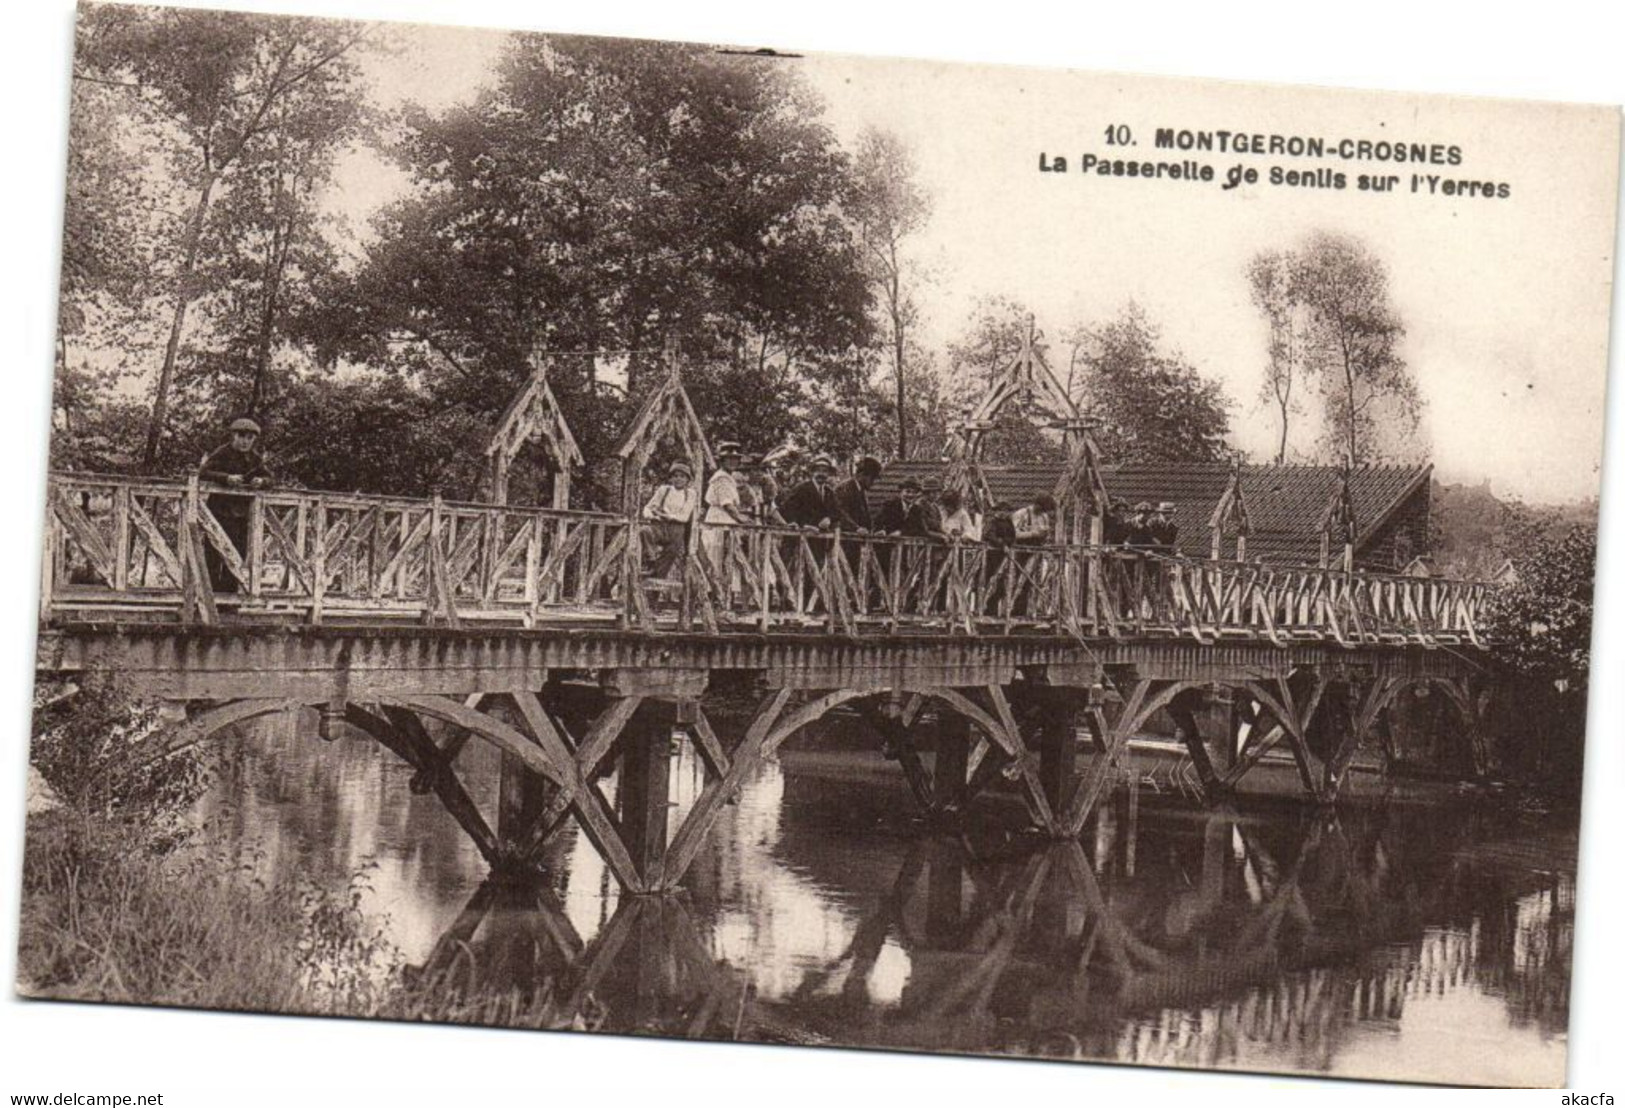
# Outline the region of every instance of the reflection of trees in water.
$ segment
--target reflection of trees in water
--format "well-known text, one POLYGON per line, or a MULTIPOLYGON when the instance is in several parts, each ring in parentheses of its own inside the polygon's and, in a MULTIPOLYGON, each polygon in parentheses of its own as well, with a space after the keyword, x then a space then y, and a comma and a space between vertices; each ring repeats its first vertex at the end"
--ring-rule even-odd
POLYGON ((453 923, 410 975, 414 987, 436 993, 438 1001, 504 1002, 511 1011, 544 1014, 539 1022, 561 1027, 696 1038, 738 1037, 750 990, 741 974, 714 960, 686 906, 674 897, 625 897, 592 939, 582 939, 562 901, 548 886, 489 880, 477 888, 453 923))
POLYGON ((1480 942, 1485 949, 1477 964, 1477 979, 1485 988, 1504 998, 1514 1027, 1531 1026, 1544 1035, 1561 1034, 1567 1027, 1571 976, 1574 915, 1574 888, 1572 879, 1559 874, 1550 885, 1510 898, 1525 882, 1501 883, 1506 896, 1493 914, 1486 914, 1480 942))
MULTIPOLYGON (((327 888, 344 888, 356 873, 368 868, 368 909, 391 915, 390 937, 412 958, 423 952, 453 917, 462 898, 484 875, 486 867, 468 839, 460 834, 434 796, 412 796, 405 784, 412 770, 370 741, 342 739, 328 744, 315 738, 314 712, 292 717, 272 717, 243 726, 240 733, 222 735, 225 751, 219 772, 221 787, 211 790, 199 805, 198 816, 214 845, 229 850, 261 876, 288 875, 327 888)), ((472 789, 495 787, 495 758, 477 744, 465 752, 463 769, 472 789)))
MULTIPOLYGON (((1402 1019, 1406 1003, 1460 989, 1501 992, 1500 977, 1521 958, 1517 989, 1546 1002, 1537 1026, 1543 1035, 1561 1031, 1566 1018, 1567 963, 1564 927, 1547 925, 1514 886, 1485 881, 1456 851, 1484 837, 1495 821, 1425 809, 1372 809, 1338 819, 1248 819, 1229 812, 1179 816, 1084 839, 1109 846, 1111 857, 1066 843, 1022 860, 979 857, 953 842, 914 847, 828 977, 845 978, 837 991, 813 977, 789 1005, 833 1038, 930 1049, 1000 1050, 1163 1064, 1329 1070, 1357 1024, 1402 1019), (900 1006, 887 1013, 865 1005, 853 982, 866 952, 891 939, 900 943, 912 969, 900 1006), (1521 919, 1515 950, 1486 945, 1487 919, 1505 909, 1521 919), (1128 874, 1123 859, 1138 856, 1138 867, 1128 874)), ((1516 1015, 1520 992, 1507 990, 1516 1015)))
MULTIPOLYGON (((221 788, 202 807, 227 843, 266 849, 264 865, 337 885, 371 858, 381 862, 374 883, 396 939, 429 987, 550 1004, 560 1024, 622 1031, 1068 1056, 1164 1064, 1326 1070, 1364 1028, 1394 1028, 1417 1002, 1467 989, 1502 998, 1514 1024, 1548 1037, 1566 1027, 1573 884, 1520 858, 1496 860, 1483 844, 1531 834, 1494 814, 1424 807, 1349 807, 1334 819, 1283 806, 1258 815, 1104 804, 1080 842, 1040 847, 990 831, 959 840, 924 836, 908 822, 901 786, 788 780, 771 765, 724 812, 690 877, 687 902, 619 897, 585 839, 567 834, 549 845, 553 892, 485 884, 480 858, 431 797, 410 797, 402 779, 411 772, 364 743, 317 744, 308 720, 298 728, 270 722, 234 746, 221 788)), ((673 763, 674 826, 704 781, 686 743, 673 763)), ((475 744, 466 776, 484 803, 496 777, 475 744)))
MULTIPOLYGON (((1152 1064, 1329 1070, 1357 1026, 1374 1020, 1396 1026, 1410 1003, 1463 989, 1505 995, 1516 1027, 1523 1008, 1542 1037, 1561 1032, 1566 1024, 1568 976, 1567 931, 1562 920, 1528 908, 1529 903, 1562 902, 1567 882, 1527 873, 1488 877, 1460 853, 1496 828, 1496 820, 1419 808, 1354 810, 1339 820, 1300 824, 1297 850, 1283 853, 1278 826, 1268 848, 1250 822, 1216 814, 1205 821, 1201 878, 1192 880, 1182 865, 1195 851, 1174 846, 1154 894, 1170 901, 1161 935, 1142 930, 1149 942, 1176 955, 1167 970, 1125 981, 1118 995, 1122 1020, 1114 1041, 1079 1036, 1069 1053, 1152 1064), (1211 927, 1195 928, 1182 895, 1206 907, 1211 927), (1176 868, 1193 890, 1168 894, 1176 868), (1544 1007, 1520 1004, 1519 993, 1542 997, 1544 1007), (1234 849, 1219 853, 1214 842, 1229 837, 1234 849), (1540 881, 1551 887, 1532 894, 1522 891, 1540 881), (1517 951, 1530 953, 1519 968, 1517 951)), ((1460 1073, 1471 1079, 1471 1053, 1464 1053, 1460 1073)), ((1498 1028, 1461 1028, 1464 1038, 1498 1028)))

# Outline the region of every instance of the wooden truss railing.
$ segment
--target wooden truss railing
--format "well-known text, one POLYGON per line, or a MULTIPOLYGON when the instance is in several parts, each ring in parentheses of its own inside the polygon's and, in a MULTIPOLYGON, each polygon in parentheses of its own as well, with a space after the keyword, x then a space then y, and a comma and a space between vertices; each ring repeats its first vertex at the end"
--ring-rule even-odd
POLYGON ((1435 644, 1477 643, 1489 585, 1477 582, 1175 557, 1119 547, 983 545, 757 526, 702 526, 698 543, 680 529, 593 512, 283 490, 250 491, 182 482, 76 475, 50 477, 42 619, 150 615, 209 624, 223 613, 305 621, 408 620, 446 624, 610 622, 649 631, 817 631, 845 635, 935 632, 946 635, 1045 633, 1085 637, 1191 637, 1204 644, 1227 639, 1435 644), (651 575, 663 560, 669 577, 651 575))
POLYGON ((485 618, 531 623, 605 607, 620 588, 629 531, 624 518, 596 513, 296 491, 250 491, 172 482, 74 476, 50 478, 44 600, 46 618, 79 610, 178 611, 183 618, 212 623, 224 604, 246 611, 292 613, 308 620, 407 617, 454 624, 485 618))

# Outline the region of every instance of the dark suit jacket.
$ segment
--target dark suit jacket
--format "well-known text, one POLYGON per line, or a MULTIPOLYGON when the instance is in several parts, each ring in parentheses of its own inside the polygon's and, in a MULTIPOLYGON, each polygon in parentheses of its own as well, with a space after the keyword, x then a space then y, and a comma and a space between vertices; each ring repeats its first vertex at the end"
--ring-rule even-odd
POLYGON ((833 526, 842 520, 842 512, 833 486, 827 486, 821 492, 812 480, 808 480, 794 486, 779 504, 779 510, 787 524, 799 526, 816 526, 827 517, 833 526))
POLYGON ((835 486, 835 498, 842 515, 840 525, 845 529, 873 529, 874 524, 866 492, 855 478, 848 478, 835 486))
POLYGON ((875 520, 876 529, 888 532, 897 532, 907 537, 928 537, 941 532, 941 518, 934 506, 922 500, 917 502, 910 508, 906 508, 900 498, 890 501, 882 507, 875 520))
POLYGON ((263 455, 257 450, 241 451, 229 443, 211 452, 200 462, 199 475, 203 480, 224 483, 227 476, 238 476, 247 481, 257 477, 270 478, 270 472, 263 455))

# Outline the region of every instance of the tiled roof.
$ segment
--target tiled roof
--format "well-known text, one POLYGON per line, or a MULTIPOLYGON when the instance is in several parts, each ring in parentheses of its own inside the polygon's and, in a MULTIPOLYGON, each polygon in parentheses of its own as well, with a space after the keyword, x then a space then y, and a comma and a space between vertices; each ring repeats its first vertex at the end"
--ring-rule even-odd
MULTIPOLYGON (((1300 465, 1244 465, 1242 485, 1252 526, 1247 553, 1274 561, 1314 562, 1319 556, 1320 519, 1340 483, 1340 467, 1300 465)), ((1230 465, 1223 463, 1145 463, 1102 467, 1102 478, 1109 492, 1128 501, 1174 502, 1181 551, 1192 556, 1206 556, 1210 548, 1209 520, 1230 479, 1230 465)), ((1397 508, 1428 483, 1429 466, 1367 466, 1354 471, 1351 482, 1355 515, 1362 545, 1397 508)), ((1041 493, 1053 492, 1063 469, 1057 465, 984 466, 992 495, 1013 504, 1026 503, 1041 493)), ((910 461, 889 465, 869 494, 878 503, 894 496, 903 477, 942 479, 943 463, 910 461)))

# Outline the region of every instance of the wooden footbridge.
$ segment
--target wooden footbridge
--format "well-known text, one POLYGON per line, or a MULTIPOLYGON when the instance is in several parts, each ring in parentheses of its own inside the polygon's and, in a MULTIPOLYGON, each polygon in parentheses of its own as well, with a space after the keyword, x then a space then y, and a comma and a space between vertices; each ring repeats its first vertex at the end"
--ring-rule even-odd
MULTIPOLYGON (((630 892, 672 890, 700 850, 718 809, 791 736, 839 705, 863 712, 903 767, 920 805, 946 819, 962 815, 979 789, 1004 780, 1021 790, 1036 828, 1062 839, 1076 836, 1108 787, 1126 742, 1160 711, 1177 722, 1207 796, 1227 792, 1278 745, 1290 750, 1306 793, 1332 802, 1358 746, 1383 727, 1386 707, 1405 685, 1428 681, 1444 689, 1475 735, 1486 704, 1479 626, 1487 585, 1356 571, 1350 557, 1299 567, 1245 560, 1246 504, 1228 496, 1210 559, 1171 557, 1101 543, 1104 493, 1087 427, 1028 344, 987 407, 960 429, 951 479, 970 493, 984 485, 976 455, 999 405, 1022 394, 1050 398, 1070 454, 1052 543, 1004 547, 768 526, 690 526, 674 580, 651 581, 644 566, 658 526, 641 520, 645 468, 668 439, 703 473, 711 454, 673 364, 621 445, 625 509, 618 514, 568 509, 568 467, 580 460, 540 368, 493 439, 488 503, 204 486, 197 482, 70 474, 50 476, 39 659, 45 672, 113 672, 135 693, 185 704, 188 718, 167 739, 173 751, 260 715, 316 707, 323 737, 369 735, 414 766, 413 789, 435 792, 493 865, 527 865, 564 820, 574 818, 630 892), (667 768, 674 728, 692 740, 707 766, 709 784, 681 827, 667 828, 667 768), (550 508, 503 504, 512 453, 530 439, 550 450, 559 476, 550 508), (456 774, 458 754, 472 737, 501 749, 505 768, 500 812, 482 813, 456 774), (1213 689, 1234 689, 1229 724, 1204 734, 1197 717, 1213 689), (748 692, 761 698, 748 719, 723 719, 718 696, 748 692), (1079 731, 1089 734, 1094 754, 1079 775, 1079 731), (1236 557, 1221 556, 1225 527, 1236 528, 1236 557), (617 772, 613 807, 598 783, 617 772)), ((1329 504, 1326 534, 1348 523, 1329 504)))
POLYGON ((591 512, 279 491, 244 493, 251 525, 241 550, 208 506, 212 491, 192 482, 52 476, 39 665, 48 672, 112 671, 136 693, 186 704, 190 718, 168 740, 175 749, 257 716, 314 705, 329 739, 351 724, 416 767, 415 787, 436 792, 493 863, 525 860, 567 816, 576 818, 629 890, 672 889, 699 850, 716 808, 794 733, 843 703, 864 711, 904 766, 921 804, 943 815, 963 811, 979 788, 1007 778, 1023 791, 1036 826, 1059 837, 1076 836, 1109 783, 1124 745, 1160 710, 1174 715, 1207 791, 1226 792, 1279 743, 1291 752, 1309 794, 1331 802, 1357 747, 1381 726, 1385 707, 1406 684, 1436 683, 1475 725, 1486 704, 1476 627, 1484 585, 1318 568, 1184 560, 1101 546, 992 547, 742 526, 723 528, 721 572, 696 546, 680 582, 651 582, 641 568, 644 523, 591 512), (456 755, 471 736, 501 748, 513 782, 494 822, 478 811, 455 774, 456 755), (673 728, 688 734, 704 758, 712 781, 682 829, 665 828, 667 758, 673 728), (760 709, 726 740, 704 705, 711 692, 749 688, 762 693, 760 709), (1226 732, 1203 735, 1196 718, 1213 686, 1228 686, 1238 707, 1226 732), (210 549, 226 563, 236 591, 215 591, 203 566, 210 549), (618 766, 618 813, 611 813, 596 783, 618 766), (1079 724, 1091 737, 1096 754, 1076 777, 1079 724), (933 707, 929 743, 918 722, 933 707))

